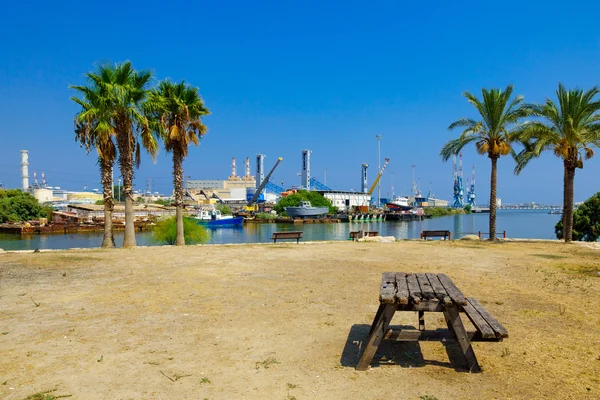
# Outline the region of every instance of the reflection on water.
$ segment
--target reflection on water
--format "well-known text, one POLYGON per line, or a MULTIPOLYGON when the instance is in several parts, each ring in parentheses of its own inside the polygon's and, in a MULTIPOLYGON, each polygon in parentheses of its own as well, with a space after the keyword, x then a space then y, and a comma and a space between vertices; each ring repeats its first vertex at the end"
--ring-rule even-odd
MULTIPOLYGON (((209 228, 210 238, 208 243, 214 244, 235 243, 259 243, 270 242, 272 233, 278 231, 289 231, 300 230, 304 232, 303 241, 348 240, 349 232, 359 230, 378 231, 380 236, 393 236, 399 239, 419 238, 422 230, 451 230, 454 239, 469 234, 476 234, 480 231, 486 233, 483 237, 487 237, 489 214, 471 214, 469 215, 456 215, 412 222, 392 221, 386 222, 378 221, 353 223, 321 224, 248 224, 243 226, 224 228, 209 228)), ((561 215, 550 215, 544 211, 516 210, 499 210, 497 218, 497 232, 507 231, 507 237, 554 239, 554 226, 561 215)), ((0 233, 0 248, 8 250, 83 248, 98 247, 102 244, 102 232, 90 233, 51 235, 34 235, 23 237, 17 235, 0 233)), ((143 246, 154 245, 151 232, 136 233, 137 244, 143 246)), ((124 232, 115 232, 115 241, 117 246, 122 246, 124 232)))

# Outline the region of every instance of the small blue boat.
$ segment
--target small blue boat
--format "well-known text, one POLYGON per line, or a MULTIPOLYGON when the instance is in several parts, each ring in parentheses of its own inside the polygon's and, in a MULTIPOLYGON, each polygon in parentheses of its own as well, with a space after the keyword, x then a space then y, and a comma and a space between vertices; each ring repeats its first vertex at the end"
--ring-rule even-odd
POLYGON ((200 210, 195 218, 197 223, 210 227, 224 227, 239 226, 243 224, 244 217, 236 217, 229 215, 222 215, 220 210, 216 210, 200 210))

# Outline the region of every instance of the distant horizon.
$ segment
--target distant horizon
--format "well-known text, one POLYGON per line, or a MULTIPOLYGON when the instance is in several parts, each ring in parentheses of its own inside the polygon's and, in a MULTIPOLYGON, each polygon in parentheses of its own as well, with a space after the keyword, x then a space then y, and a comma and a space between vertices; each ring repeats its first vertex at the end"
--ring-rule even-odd
MULTIPOLYGON (((198 148, 192 146, 184 163, 184 175, 199 179, 226 179, 230 174, 231 157, 237 157, 239 171, 243 169, 243 160, 250 156, 253 173, 255 154, 266 154, 265 167, 270 168, 278 156, 284 159, 271 180, 286 187, 300 184, 301 149, 312 149, 312 176, 323 182, 326 168, 327 186, 337 190, 360 190, 362 163, 369 164, 369 184, 375 180, 378 162, 377 135, 381 135, 381 164, 387 156, 391 161, 381 180, 381 194, 409 194, 412 186, 412 164, 423 194, 431 187, 437 198, 452 199, 452 162, 444 163, 439 155, 442 146, 461 132, 446 130, 451 123, 461 117, 478 117, 461 93, 468 90, 479 96, 482 88, 503 88, 513 83, 516 95, 524 94, 526 102, 542 102, 547 98, 554 98, 558 83, 586 89, 599 84, 600 54, 597 50, 600 34, 595 28, 594 16, 600 11, 600 4, 575 3, 565 7, 553 7, 560 2, 504 2, 502 7, 474 2, 429 6, 413 4, 345 2, 344 6, 307 0, 300 5, 279 2, 187 5, 185 14, 202 16, 201 27, 184 25, 175 30, 147 30, 147 22, 162 19, 165 7, 152 1, 139 5, 110 1, 104 5, 112 10, 110 17, 96 15, 93 4, 61 4, 36 7, 16 2, 5 3, 0 14, 0 33, 6 38, 0 70, 0 182, 7 187, 20 187, 20 149, 30 151, 29 171, 45 172, 48 185, 74 189, 101 187, 95 152, 87 155, 74 140, 73 119, 78 109, 68 85, 85 83, 84 75, 100 62, 132 61, 135 68, 153 70, 155 82, 167 78, 197 86, 211 114, 203 119, 209 130, 198 148), (477 34, 466 21, 488 19, 502 20, 506 27, 519 26, 519 30, 503 29, 477 34), (551 20, 578 20, 568 30, 557 29, 551 20), (89 28, 98 23, 115 23, 120 30, 101 31, 89 28), (166 52, 183 55, 180 63, 164 56, 166 52), (522 15, 539 15, 523 24, 522 15)), ((562 161, 549 153, 528 165, 519 177, 513 174, 514 160, 503 156, 498 163, 498 195, 505 203, 535 203, 558 204, 562 202, 562 161)), ((171 158, 161 149, 155 163, 144 153, 140 169, 135 172, 136 189, 145 190, 149 181, 162 193, 172 192, 171 158)), ((463 151, 464 183, 475 165, 477 203, 489 202, 490 160, 470 146, 463 151)), ((575 173, 575 199, 582 202, 600 190, 600 150, 575 173)))

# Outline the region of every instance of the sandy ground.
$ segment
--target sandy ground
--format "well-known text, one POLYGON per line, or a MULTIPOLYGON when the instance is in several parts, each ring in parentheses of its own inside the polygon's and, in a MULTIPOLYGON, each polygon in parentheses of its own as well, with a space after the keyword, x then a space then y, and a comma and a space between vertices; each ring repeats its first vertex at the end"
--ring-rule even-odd
MULTIPOLYGON (((0 254, 0 398, 21 400, 36 392, 55 389, 54 395, 71 395, 73 399, 417 399, 428 395, 440 399, 600 399, 600 248, 590 245, 546 243, 417 242, 405 241, 393 243, 354 243, 350 242, 228 246, 158 247, 108 251, 94 250, 0 254), (444 346, 441 342, 387 343, 381 347, 369 371, 355 371, 360 343, 364 342, 378 305, 379 280, 383 271, 445 272, 466 295, 478 298, 509 331, 510 337, 502 343, 474 343, 475 352, 484 371, 476 375, 461 370, 455 344, 444 346)), ((391 325, 417 325, 416 313, 399 313, 391 325)), ((445 327, 441 314, 426 314, 428 328, 445 327)))

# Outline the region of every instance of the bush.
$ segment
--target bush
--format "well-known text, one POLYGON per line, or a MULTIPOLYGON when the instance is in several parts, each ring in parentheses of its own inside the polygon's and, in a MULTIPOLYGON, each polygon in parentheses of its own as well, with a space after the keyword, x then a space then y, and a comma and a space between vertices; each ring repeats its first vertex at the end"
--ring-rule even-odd
POLYGON ((434 217, 446 216, 455 214, 459 213, 463 213, 463 210, 458 210, 458 211, 451 208, 441 207, 425 207, 427 208, 423 208, 423 210, 424 214, 433 216, 434 217))
POLYGON ((232 211, 231 211, 230 207, 224 204, 223 204, 216 206, 216 209, 220 211, 222 215, 232 215, 232 211))
MULTIPOLYGON (((153 240, 158 243, 173 245, 176 243, 176 217, 172 217, 160 220, 153 229, 153 240)), ((204 243, 208 241, 209 235, 205 228, 200 226, 193 218, 183 217, 185 244, 191 244, 204 243)))
MULTIPOLYGON (((597 241, 600 236, 600 192, 598 192, 583 203, 573 214, 573 226, 572 239, 578 241, 584 240, 585 241, 592 242, 597 241)), ((563 239, 563 223, 562 218, 555 226, 555 234, 558 239, 563 239)))
POLYGON ((276 216, 272 214, 268 213, 257 213, 255 216, 256 219, 261 220, 271 220, 276 219, 276 216))
POLYGON ((52 209, 47 207, 42 207, 34 197, 28 193, 21 192, 20 190, 0 190, 0 223, 7 222, 15 222, 26 221, 41 218, 51 218, 52 209))
POLYGON ((333 213, 337 212, 337 208, 333 206, 331 202, 319 193, 311 191, 301 190, 294 194, 288 196, 284 198, 280 199, 274 209, 278 213, 283 213, 285 207, 291 207, 300 205, 301 201, 310 201, 311 205, 315 207, 326 206, 329 208, 329 213, 333 213))

